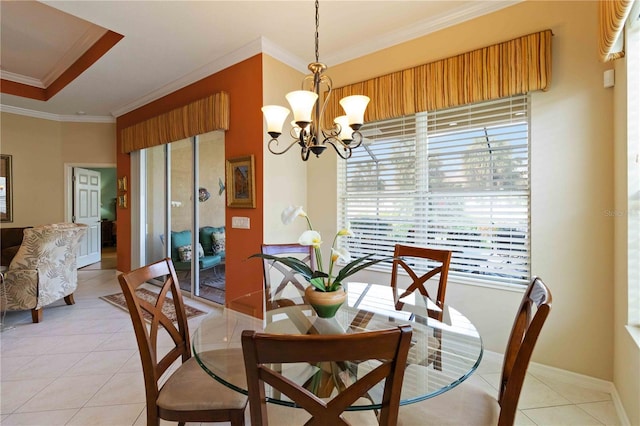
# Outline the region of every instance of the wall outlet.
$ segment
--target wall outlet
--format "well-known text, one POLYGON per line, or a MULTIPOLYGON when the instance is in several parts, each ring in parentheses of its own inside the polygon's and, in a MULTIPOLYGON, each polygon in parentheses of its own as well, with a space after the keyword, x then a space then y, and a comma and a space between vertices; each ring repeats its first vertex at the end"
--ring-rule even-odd
POLYGON ((232 217, 232 228, 246 229, 250 229, 250 219, 247 217, 232 217))

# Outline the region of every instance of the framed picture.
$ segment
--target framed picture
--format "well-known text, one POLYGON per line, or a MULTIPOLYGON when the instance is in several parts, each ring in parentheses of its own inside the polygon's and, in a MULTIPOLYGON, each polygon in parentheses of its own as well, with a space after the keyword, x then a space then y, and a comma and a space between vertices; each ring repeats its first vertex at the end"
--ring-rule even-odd
POLYGON ((117 200, 118 198, 118 207, 121 208, 126 209, 127 207, 127 194, 120 194, 122 195, 118 195, 117 200))
POLYGON ((13 222, 12 207, 13 207, 12 198, 12 156, 2 154, 0 157, 0 222, 13 222))
POLYGON ((121 191, 127 191, 127 177, 125 176, 122 177, 117 179, 118 186, 118 190, 121 191))
POLYGON ((227 199, 227 206, 233 208, 256 208, 255 195, 254 162, 254 155, 241 157, 230 159, 226 161, 227 199))

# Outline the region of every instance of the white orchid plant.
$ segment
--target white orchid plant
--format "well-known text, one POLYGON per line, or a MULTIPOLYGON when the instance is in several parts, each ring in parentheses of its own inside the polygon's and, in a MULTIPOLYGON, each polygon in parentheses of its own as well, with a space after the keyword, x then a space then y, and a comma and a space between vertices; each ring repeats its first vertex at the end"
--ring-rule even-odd
POLYGON ((280 257, 266 254, 255 254, 249 257, 258 257, 280 262, 300 274, 313 286, 319 291, 332 292, 339 289, 344 279, 357 272, 379 262, 394 258, 371 259, 373 255, 369 255, 352 260, 348 251, 343 248, 335 248, 339 237, 354 236, 349 228, 340 229, 333 238, 331 249, 331 255, 328 270, 324 272, 321 249, 322 239, 320 233, 315 231, 308 216, 301 206, 289 206, 281 213, 281 220, 285 225, 289 225, 298 217, 304 217, 307 222, 308 230, 304 231, 299 238, 298 243, 307 246, 313 246, 318 269, 314 271, 303 260, 289 256, 280 257), (347 264, 339 270, 337 274, 333 276, 333 268, 338 261, 347 264))

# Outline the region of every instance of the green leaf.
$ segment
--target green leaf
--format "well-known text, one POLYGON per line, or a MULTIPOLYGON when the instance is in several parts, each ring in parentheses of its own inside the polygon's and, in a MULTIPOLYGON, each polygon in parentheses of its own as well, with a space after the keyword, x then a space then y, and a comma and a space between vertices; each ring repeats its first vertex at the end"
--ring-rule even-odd
POLYGON ((249 258, 257 257, 274 261, 279 262, 302 275, 305 279, 309 281, 312 277, 314 273, 311 269, 306 263, 301 260, 294 257, 280 257, 272 255, 257 253, 259 254, 252 254, 249 258))
POLYGON ((364 257, 356 259, 348 264, 340 270, 334 281, 335 282, 342 282, 347 277, 361 270, 376 264, 380 262, 394 259, 393 256, 372 260, 368 262, 364 263, 367 259, 371 258, 374 255, 369 255, 364 257))
POLYGON ((310 280, 309 279, 310 284, 320 291, 325 292, 328 290, 325 288, 324 279, 323 277, 317 277, 310 280))

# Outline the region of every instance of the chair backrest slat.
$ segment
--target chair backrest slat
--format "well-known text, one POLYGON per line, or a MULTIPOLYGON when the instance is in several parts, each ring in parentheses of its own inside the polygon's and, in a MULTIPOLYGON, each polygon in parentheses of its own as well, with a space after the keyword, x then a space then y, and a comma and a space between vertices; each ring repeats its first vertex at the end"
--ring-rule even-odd
POLYGON ((394 252, 394 259, 392 267, 391 286, 397 289, 398 281, 398 270, 401 266, 408 273, 412 280, 412 282, 400 298, 416 290, 425 296, 429 296, 438 307, 443 307, 445 299, 449 268, 452 252, 448 250, 442 250, 396 244, 394 252), (419 277, 407 261, 411 258, 425 259, 441 263, 419 277), (439 279, 436 295, 429 295, 425 286, 427 280, 439 273, 439 279))
POLYGON ((311 425, 328 425, 347 424, 340 414, 379 382, 385 379, 380 416, 380 425, 394 425, 397 421, 401 389, 412 332, 410 325, 402 325, 393 329, 351 334, 329 335, 275 335, 246 330, 242 333, 242 343, 249 394, 252 426, 268 425, 265 398, 265 382, 284 394, 312 416, 311 425), (305 362, 312 364, 331 362, 356 361, 377 360, 380 364, 348 386, 340 389, 338 394, 328 401, 319 398, 303 387, 282 376, 280 368, 272 368, 271 364, 279 366, 283 364, 305 362))

